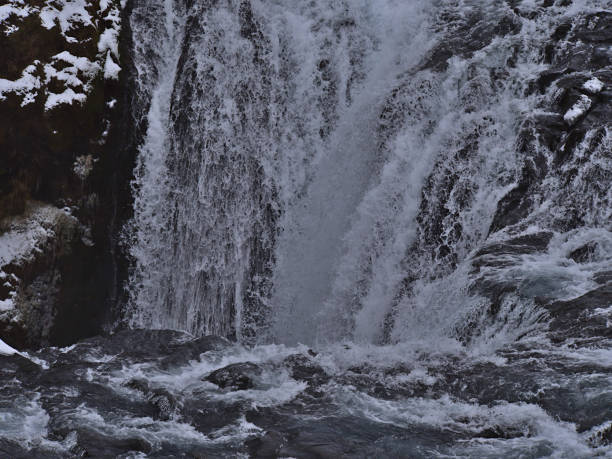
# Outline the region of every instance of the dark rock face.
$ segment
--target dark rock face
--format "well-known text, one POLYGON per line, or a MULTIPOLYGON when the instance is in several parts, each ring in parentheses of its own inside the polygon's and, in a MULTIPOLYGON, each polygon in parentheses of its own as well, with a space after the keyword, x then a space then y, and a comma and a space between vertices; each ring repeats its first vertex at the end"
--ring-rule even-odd
POLYGON ((37 242, 11 259, 0 259, 0 273, 13 279, 12 286, 0 289, 0 300, 10 300, 13 307, 0 314, 0 337, 15 347, 36 347, 44 344, 67 345, 81 338, 100 333, 112 318, 114 305, 121 293, 121 279, 125 276, 126 264, 119 245, 118 231, 130 212, 130 179, 133 167, 132 131, 130 113, 130 89, 129 28, 124 27, 120 35, 122 13, 118 1, 109 3, 104 10, 99 0, 92 0, 76 13, 66 10, 66 22, 48 22, 42 14, 43 2, 31 2, 26 13, 19 13, 20 3, 7 2, 16 9, 1 26, 13 31, 0 34, 0 47, 3 51, 0 77, 21 84, 21 89, 0 93, 0 238, 20 234, 37 242), (41 239, 35 234, 48 233, 41 239), (123 69, 118 74, 117 61, 123 69))

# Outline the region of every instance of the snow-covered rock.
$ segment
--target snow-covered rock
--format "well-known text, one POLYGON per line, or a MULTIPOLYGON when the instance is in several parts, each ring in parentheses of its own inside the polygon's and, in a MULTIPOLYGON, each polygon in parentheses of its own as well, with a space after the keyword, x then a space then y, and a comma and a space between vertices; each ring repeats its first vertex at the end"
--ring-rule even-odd
POLYGON ((0 355, 10 356, 9 355, 19 354, 19 352, 15 349, 5 343, 1 340, 0 341, 0 355))
POLYGON ((578 100, 565 114, 563 118, 567 124, 572 125, 590 109, 592 105, 592 101, 587 95, 582 95, 578 100))
POLYGON ((70 106, 76 101, 83 103, 93 89, 92 83, 97 76, 101 74, 107 79, 117 79, 121 67, 114 61, 119 61, 119 51, 118 42, 121 29, 120 3, 115 0, 46 0, 42 5, 28 4, 22 0, 9 0, 8 4, 0 6, 0 30, 7 37, 16 33, 25 22, 38 20, 39 27, 51 31, 56 30, 65 42, 65 51, 51 56, 42 56, 26 65, 19 79, 4 78, 0 73, 0 101, 5 100, 8 94, 14 94, 22 98, 21 106, 28 105, 36 101, 39 96, 45 100, 44 109, 48 111, 65 104, 70 106), (78 38, 88 29, 95 40, 93 52, 87 51, 86 43, 78 38), (108 60, 108 50, 112 53, 115 60, 108 60), (63 86, 61 91, 57 90, 57 83, 63 86))
POLYGON ((118 79, 120 71, 121 71, 121 67, 114 62, 111 56, 111 51, 108 51, 106 60, 104 68, 104 77, 107 79, 118 79))
POLYGON ((604 83, 597 78, 592 78, 584 83, 582 87, 585 90, 591 94, 597 94, 601 92, 604 88, 604 83))

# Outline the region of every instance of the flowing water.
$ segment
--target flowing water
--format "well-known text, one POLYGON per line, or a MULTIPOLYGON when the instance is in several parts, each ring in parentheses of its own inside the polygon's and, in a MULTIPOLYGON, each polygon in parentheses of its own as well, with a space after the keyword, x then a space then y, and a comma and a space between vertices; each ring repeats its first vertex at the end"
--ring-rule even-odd
POLYGON ((124 321, 131 329, 64 349, 50 349, 11 358, 1 375, 0 450, 12 457, 62 457, 83 454, 99 457, 612 457, 612 168, 609 105, 612 76, 612 8, 603 0, 375 0, 218 0, 134 0, 130 17, 137 88, 135 118, 148 126, 138 153, 134 184, 134 217, 125 232, 133 263, 124 321), (593 108, 576 123, 564 111, 585 96, 593 108), (580 85, 595 78, 605 83, 599 92, 580 85))

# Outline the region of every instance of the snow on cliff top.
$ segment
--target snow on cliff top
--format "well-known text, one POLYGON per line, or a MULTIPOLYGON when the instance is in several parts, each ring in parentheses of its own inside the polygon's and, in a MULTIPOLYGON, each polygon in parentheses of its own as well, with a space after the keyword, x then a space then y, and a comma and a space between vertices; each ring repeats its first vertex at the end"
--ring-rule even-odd
POLYGON ((90 84, 99 73, 107 79, 117 79, 121 69, 117 63, 119 59, 118 39, 121 28, 120 10, 125 4, 116 0, 46 0, 42 6, 33 6, 22 0, 9 0, 7 4, 0 6, 0 33, 9 36, 18 30, 21 22, 32 15, 38 15, 41 27, 50 30, 59 25, 59 32, 68 46, 79 41, 72 35, 81 28, 93 26, 99 34, 97 46, 98 52, 94 62, 83 56, 74 56, 66 50, 52 57, 51 62, 43 63, 37 60, 24 69, 20 78, 16 80, 3 79, 0 74, 0 101, 5 100, 8 94, 16 94, 22 98, 22 106, 35 102, 38 95, 42 93, 45 98, 45 110, 50 110, 59 105, 85 101, 91 89, 90 84), (50 92, 47 87, 53 78, 64 85, 62 92, 50 92), (97 2, 98 8, 94 8, 97 2))

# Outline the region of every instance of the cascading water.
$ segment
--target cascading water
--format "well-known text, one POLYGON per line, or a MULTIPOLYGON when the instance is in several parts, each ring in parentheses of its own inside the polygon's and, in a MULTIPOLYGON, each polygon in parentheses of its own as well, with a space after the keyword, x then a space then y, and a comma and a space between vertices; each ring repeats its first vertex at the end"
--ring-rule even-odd
POLYGON ((146 130, 139 149, 134 182, 134 216, 125 233, 133 264, 123 330, 64 348, 19 354, 0 346, 0 457, 342 457, 581 458, 612 457, 612 130, 612 8, 602 0, 134 0, 129 3, 136 87, 134 119, 146 130))
MULTIPOLYGON (((512 2, 325 2, 195 2, 188 7, 169 1, 150 11, 144 4, 133 12, 135 41, 145 48, 154 36, 163 49, 153 63, 147 50, 136 49, 135 61, 150 96, 149 129, 139 155, 132 251, 136 264, 131 286, 130 321, 135 326, 185 330, 195 334, 234 335, 244 341, 316 342, 346 339, 377 343, 460 335, 467 317, 480 314, 489 301, 474 289, 469 267, 473 251, 503 235, 526 230, 494 227, 498 202, 518 185, 524 164, 534 158, 551 164, 553 156, 537 138, 526 147, 522 135, 537 115, 543 96, 529 91, 534 75, 546 69, 544 52, 552 31, 577 12, 586 13, 599 2, 542 8, 522 2, 522 16, 512 2), (151 32, 151 21, 163 23, 162 31, 151 32)), ((536 217, 540 203, 533 202, 527 213, 541 231, 556 230, 536 217)), ((529 301, 520 299, 528 329, 538 317, 529 301)), ((547 193, 558 193, 564 185, 551 183, 547 193)))

